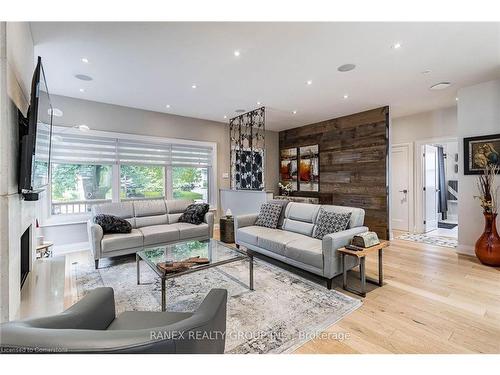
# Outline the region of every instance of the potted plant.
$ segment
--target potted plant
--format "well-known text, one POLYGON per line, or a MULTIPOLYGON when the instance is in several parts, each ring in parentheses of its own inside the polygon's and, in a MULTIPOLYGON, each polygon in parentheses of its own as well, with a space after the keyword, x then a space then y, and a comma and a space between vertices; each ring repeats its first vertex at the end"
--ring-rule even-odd
POLYGON ((498 193, 499 187, 495 187, 495 178, 500 169, 499 165, 493 164, 488 164, 484 169, 484 173, 477 178, 477 183, 479 194, 476 198, 480 199, 480 204, 483 209, 483 213, 485 220, 485 227, 482 235, 477 241, 475 245, 475 252, 477 257, 483 264, 491 266, 500 266, 500 239, 496 227, 496 220, 498 212, 498 193))

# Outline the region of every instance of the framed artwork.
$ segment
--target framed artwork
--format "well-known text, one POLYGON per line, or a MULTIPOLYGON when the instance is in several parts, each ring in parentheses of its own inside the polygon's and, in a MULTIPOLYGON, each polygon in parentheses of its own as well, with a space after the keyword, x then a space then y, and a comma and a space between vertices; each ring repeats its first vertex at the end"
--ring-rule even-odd
POLYGON ((489 164, 495 164, 500 166, 500 134, 494 134, 496 135, 481 136, 464 138, 464 175, 482 174, 485 166, 489 164))
POLYGON ((298 172, 297 168, 298 164, 297 159, 297 148, 281 149, 280 152, 280 182, 284 185, 291 183, 292 187, 292 191, 298 191, 298 172))
POLYGON ((299 190, 302 191, 319 192, 319 145, 315 145, 299 147, 299 190))

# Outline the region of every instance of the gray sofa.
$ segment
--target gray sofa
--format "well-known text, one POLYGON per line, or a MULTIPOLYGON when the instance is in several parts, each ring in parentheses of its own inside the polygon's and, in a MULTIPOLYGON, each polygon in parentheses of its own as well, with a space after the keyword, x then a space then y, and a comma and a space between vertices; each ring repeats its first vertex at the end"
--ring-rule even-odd
POLYGON ((92 217, 87 223, 87 227, 90 246, 94 256, 95 268, 99 267, 99 259, 134 253, 146 246, 175 243, 190 240, 205 240, 213 237, 214 214, 210 211, 205 215, 204 222, 200 225, 178 222, 179 218, 189 205, 194 202, 187 200, 139 200, 114 203, 108 203, 92 206, 92 217), (96 214, 109 214, 125 219, 131 223, 133 229, 130 234, 103 234, 102 228, 92 220, 96 214))
POLYGON ((96 288, 69 309, 57 315, 46 317, 5 323, 0 325, 0 353, 156 353, 223 354, 225 344, 227 291, 222 289, 212 289, 195 312, 173 312, 129 311, 116 316, 113 288, 96 288))
MULTIPOLYGON (((367 227, 363 226, 365 213, 363 209, 350 207, 327 205, 320 205, 290 202, 285 209, 283 223, 275 229, 255 225, 258 214, 243 215, 235 218, 235 239, 237 246, 241 246, 291 265, 321 276, 328 280, 328 289, 332 288, 332 279, 342 273, 342 268, 340 256, 336 250, 348 244, 354 235, 368 231, 367 227), (351 212, 350 222, 347 230, 326 235, 322 240, 313 237, 320 206, 326 210, 342 213, 351 212)), ((347 257, 347 267, 350 269, 357 266, 357 260, 352 257, 347 257)))

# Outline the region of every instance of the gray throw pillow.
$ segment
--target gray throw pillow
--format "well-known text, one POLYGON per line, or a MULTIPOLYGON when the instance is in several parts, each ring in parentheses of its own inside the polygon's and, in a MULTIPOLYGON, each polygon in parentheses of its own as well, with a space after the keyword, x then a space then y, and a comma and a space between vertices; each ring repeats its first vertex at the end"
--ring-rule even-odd
POLYGON ((94 222, 102 227, 104 234, 115 233, 131 233, 132 226, 127 220, 111 215, 103 214, 99 214, 94 217, 94 222))
POLYGON ((351 212, 345 213, 340 213, 330 212, 320 208, 319 214, 316 226, 313 237, 315 238, 322 239, 325 235, 342 231, 347 229, 351 215, 351 212))
POLYGON ((286 199, 275 199, 268 201, 268 203, 277 204, 282 206, 281 212, 279 218, 277 226, 278 229, 282 229, 284 221, 286 207, 290 201, 286 199))
POLYGON ((255 225, 260 226, 271 228, 277 228, 278 223, 282 207, 282 206, 277 204, 271 203, 264 203, 261 207, 259 215, 255 225))

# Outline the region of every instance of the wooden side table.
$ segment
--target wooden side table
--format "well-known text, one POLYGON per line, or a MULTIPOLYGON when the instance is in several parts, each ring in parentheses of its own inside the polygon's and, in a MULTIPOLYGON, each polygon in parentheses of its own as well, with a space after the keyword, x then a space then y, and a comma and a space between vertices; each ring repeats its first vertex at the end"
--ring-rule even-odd
POLYGON ((52 250, 50 249, 53 245, 53 242, 47 241, 49 242, 45 242, 42 244, 37 246, 36 249, 36 256, 37 258, 41 258, 50 257, 52 254, 52 250))
POLYGON ((345 290, 364 297, 366 296, 366 282, 370 282, 379 286, 383 286, 383 249, 389 246, 389 241, 381 241, 380 244, 358 251, 346 249, 345 247, 338 249, 341 254, 343 277, 343 289, 345 290), (360 262, 359 269, 360 267, 361 290, 359 291, 348 287, 347 282, 347 269, 345 260, 346 256, 352 256, 358 258, 360 262), (365 259, 367 254, 378 252, 378 281, 366 277, 366 272, 365 259))
POLYGON ((234 231, 234 219, 231 215, 231 217, 221 217, 220 220, 220 240, 225 243, 233 243, 235 242, 234 231))

